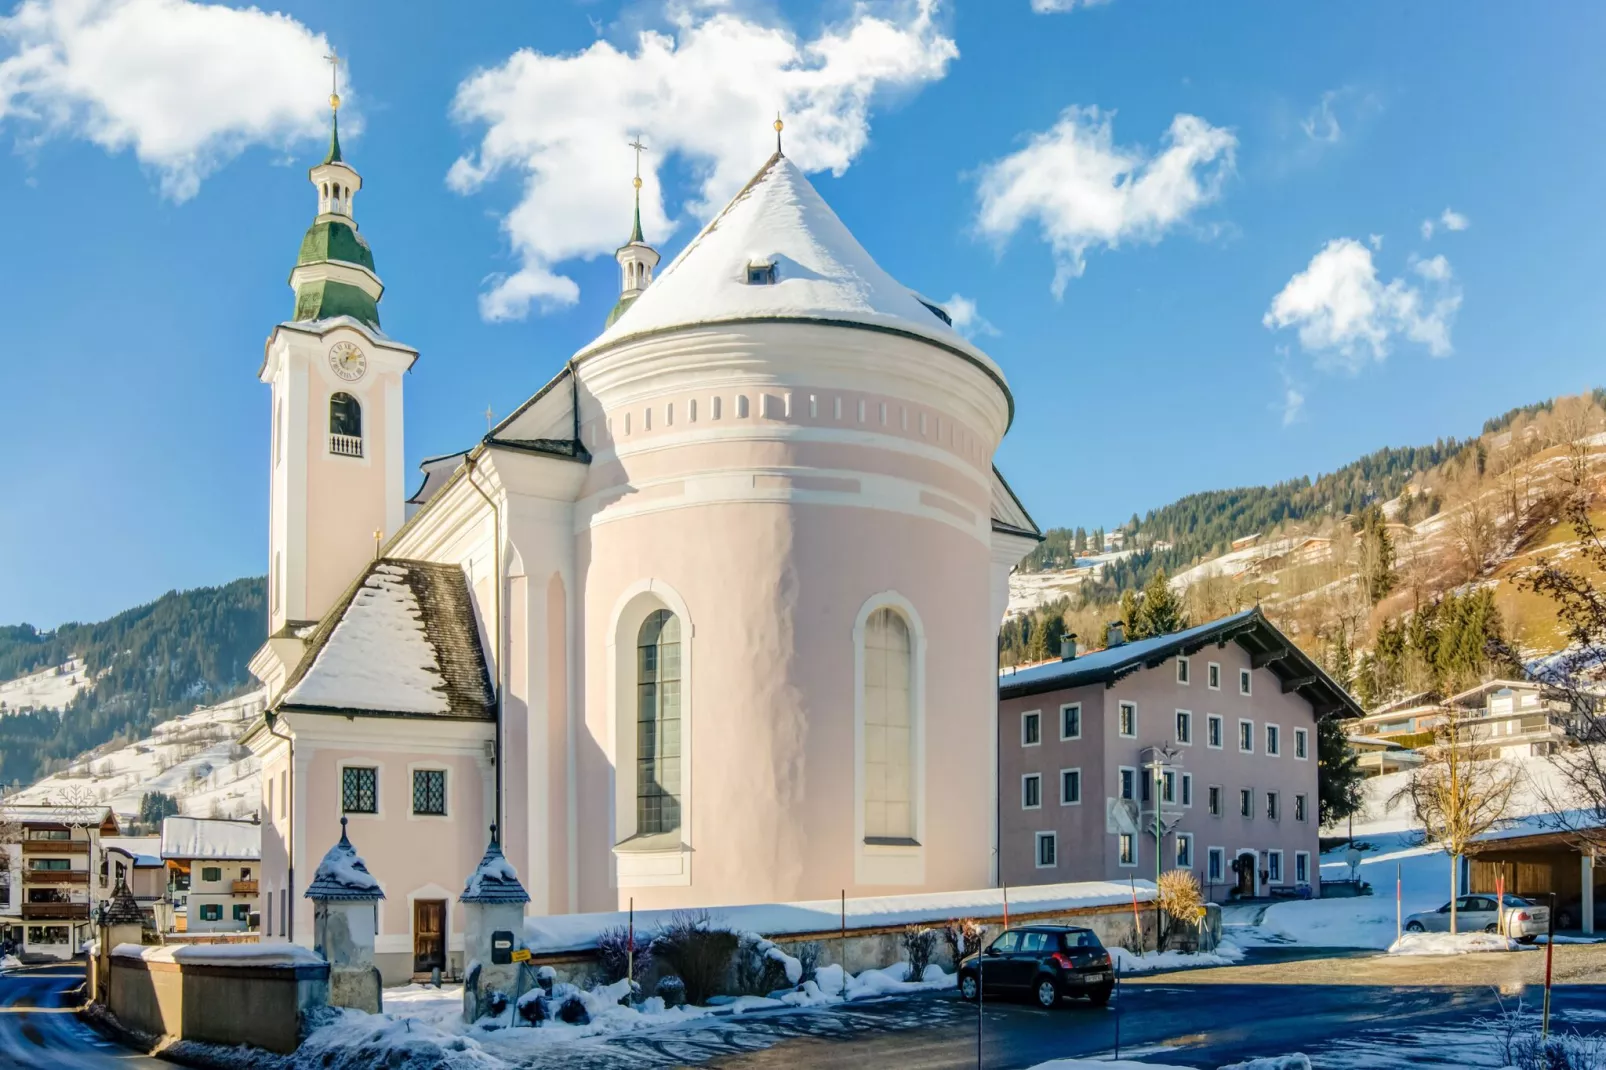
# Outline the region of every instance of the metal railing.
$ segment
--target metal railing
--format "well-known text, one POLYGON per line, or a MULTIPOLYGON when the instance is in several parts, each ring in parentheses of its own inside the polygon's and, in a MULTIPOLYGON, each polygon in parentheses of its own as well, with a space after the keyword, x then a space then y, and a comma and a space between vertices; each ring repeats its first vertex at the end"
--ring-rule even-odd
POLYGON ((363 456, 363 442, 362 437, 335 433, 331 433, 329 437, 329 449, 332 454, 359 458, 363 456))

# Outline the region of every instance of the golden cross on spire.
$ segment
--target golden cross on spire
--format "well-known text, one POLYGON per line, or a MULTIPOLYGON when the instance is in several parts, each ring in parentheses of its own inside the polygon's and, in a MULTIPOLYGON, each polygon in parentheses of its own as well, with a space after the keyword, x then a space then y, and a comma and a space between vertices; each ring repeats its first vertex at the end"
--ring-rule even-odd
POLYGON ((646 150, 646 146, 641 143, 639 132, 632 141, 627 145, 635 150, 635 176, 633 182, 635 188, 639 190, 642 184, 640 172, 640 163, 641 153, 646 150))
POLYGON ((340 103, 340 98, 338 94, 338 70, 341 60, 335 47, 331 45, 331 52, 322 58, 331 65, 331 84, 330 105, 332 110, 338 110, 340 103))
POLYGON ((778 110, 773 126, 776 133, 776 152, 778 155, 782 154, 782 142, 781 135, 784 125, 782 120, 780 111, 778 110))

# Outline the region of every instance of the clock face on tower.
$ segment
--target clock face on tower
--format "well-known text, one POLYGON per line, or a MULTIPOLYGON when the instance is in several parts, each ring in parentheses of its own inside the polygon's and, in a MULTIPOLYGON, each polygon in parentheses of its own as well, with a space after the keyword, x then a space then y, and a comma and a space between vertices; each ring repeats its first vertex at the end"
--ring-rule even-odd
POLYGON ((366 356, 355 343, 343 341, 335 344, 329 352, 329 361, 331 368, 338 377, 349 382, 355 382, 365 374, 367 363, 366 356))

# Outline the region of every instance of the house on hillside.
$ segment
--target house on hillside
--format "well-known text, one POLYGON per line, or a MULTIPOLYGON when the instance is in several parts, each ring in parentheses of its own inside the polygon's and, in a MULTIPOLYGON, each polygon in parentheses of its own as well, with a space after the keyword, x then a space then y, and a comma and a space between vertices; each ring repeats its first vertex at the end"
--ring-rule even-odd
POLYGON ((14 867, 0 917, 0 929, 22 948, 23 955, 63 959, 71 958, 91 935, 95 904, 104 898, 92 876, 100 861, 102 836, 114 836, 120 831, 112 809, 102 806, 9 805, 0 806, 0 813, 21 827, 20 843, 12 845, 14 867))
POLYGON ((1357 757, 1357 766, 1368 778, 1409 770, 1421 764, 1423 757, 1421 752, 1408 748, 1397 742, 1379 736, 1349 735, 1345 737, 1347 746, 1357 757))
POLYGON ((1128 643, 1113 624, 1106 650, 1001 676, 998 720, 1000 847, 1003 877, 1011 885, 1154 877, 1160 869, 1191 869, 1212 900, 1319 890, 1317 721, 1360 714, 1354 699, 1267 620, 1258 607, 1182 631, 1128 643))
POLYGON ((162 823, 161 856, 168 870, 169 892, 174 904, 176 930, 187 932, 226 932, 258 929, 261 858, 261 825, 254 822, 167 816, 162 823))
POLYGON ((1516 757, 1550 754, 1560 747, 1576 741, 1587 711, 1575 709, 1575 701, 1594 701, 1590 699, 1576 699, 1567 691, 1541 682, 1495 679, 1468 689, 1445 700, 1445 709, 1459 721, 1462 741, 1502 757, 1516 757))

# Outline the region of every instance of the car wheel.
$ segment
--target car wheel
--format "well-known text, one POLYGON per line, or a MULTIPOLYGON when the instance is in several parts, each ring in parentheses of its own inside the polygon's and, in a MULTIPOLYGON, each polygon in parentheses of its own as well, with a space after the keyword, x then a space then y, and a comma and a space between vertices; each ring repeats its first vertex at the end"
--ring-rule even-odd
POLYGON ((1406 924, 1405 928, 1407 932, 1420 933, 1425 931, 1424 927, 1419 921, 1412 921, 1406 924))
POLYGON ((1486 925, 1483 931, 1488 934, 1498 934, 1498 926, 1492 923, 1487 925, 1486 925))
POLYGON ((1060 994, 1057 982, 1047 976, 1039 979, 1034 987, 1034 994, 1038 1005, 1046 1009, 1054 1007, 1059 1001, 1060 994))
POLYGON ((1573 927, 1573 920, 1572 915, 1563 909, 1556 914, 1556 927, 1559 929, 1569 929, 1573 927))
POLYGON ((978 999, 980 990, 979 982, 974 974, 966 974, 960 978, 959 988, 962 999, 973 1002, 978 999))
POLYGON ((1097 1007, 1102 1007, 1108 1004, 1113 990, 1113 985, 1107 984, 1094 990, 1087 995, 1092 1006, 1097 1007))

